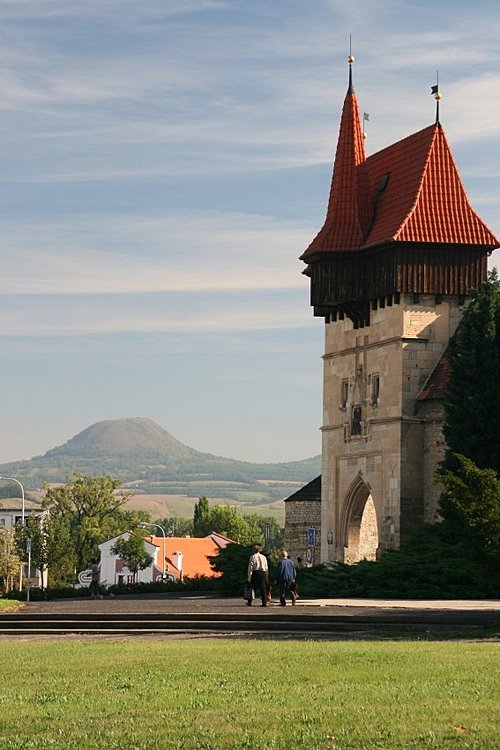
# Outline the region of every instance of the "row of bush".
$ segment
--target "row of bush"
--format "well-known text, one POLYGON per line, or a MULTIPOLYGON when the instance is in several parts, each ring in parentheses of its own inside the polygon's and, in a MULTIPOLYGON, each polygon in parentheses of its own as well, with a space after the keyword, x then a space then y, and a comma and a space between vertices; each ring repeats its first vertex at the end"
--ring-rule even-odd
MULTIPOLYGON (((491 599, 500 598, 500 585, 498 573, 498 560, 484 549, 472 535, 457 534, 449 524, 441 523, 425 526, 397 550, 387 552, 376 562, 362 561, 354 565, 339 563, 325 564, 297 571, 297 582, 302 596, 313 598, 374 598, 427 599, 491 599)), ((246 577, 247 563, 252 549, 238 545, 228 545, 213 561, 215 568, 223 574, 216 582, 217 591, 224 595, 241 595, 246 577)), ((269 555, 269 581, 273 583, 275 560, 269 555)))
MULTIPOLYGON (((100 594, 104 596, 133 595, 166 593, 183 594, 214 591, 215 587, 215 579, 202 576, 197 576, 192 578, 186 578, 181 582, 167 582, 137 583, 114 585, 108 587, 100 586, 100 594)), ((77 587, 67 586, 48 587, 44 589, 30 588, 30 601, 39 601, 85 597, 89 597, 89 587, 77 587)), ((26 601, 27 597, 27 592, 25 588, 23 591, 11 591, 4 595, 5 598, 26 601)))

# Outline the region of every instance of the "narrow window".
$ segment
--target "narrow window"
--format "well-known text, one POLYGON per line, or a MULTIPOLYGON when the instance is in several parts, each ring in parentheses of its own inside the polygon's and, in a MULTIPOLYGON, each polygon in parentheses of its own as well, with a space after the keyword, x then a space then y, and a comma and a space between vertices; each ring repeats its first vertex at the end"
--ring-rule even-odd
POLYGON ((341 381, 340 398, 340 403, 342 408, 346 408, 346 407, 348 400, 348 389, 349 385, 348 383, 348 379, 344 379, 341 381))
POLYGON ((357 406, 353 408, 352 415, 351 436, 357 436, 361 435, 361 424, 362 410, 361 406, 357 406))
POLYGON ((371 378, 371 402, 372 406, 377 406, 379 402, 380 390, 380 378, 379 374, 374 374, 371 378))

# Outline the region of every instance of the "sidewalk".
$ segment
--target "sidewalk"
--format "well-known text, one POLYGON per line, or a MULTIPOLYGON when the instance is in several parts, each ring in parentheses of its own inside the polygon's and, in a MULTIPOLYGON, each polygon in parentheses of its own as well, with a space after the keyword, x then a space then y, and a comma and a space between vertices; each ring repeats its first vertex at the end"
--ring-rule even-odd
POLYGON ((417 610, 450 610, 463 611, 476 610, 485 611, 489 610, 494 611, 500 611, 500 600, 385 600, 363 599, 315 599, 311 600, 299 601, 297 604, 308 606, 331 607, 360 607, 392 609, 392 608, 417 610))
POLYGON ((44 602, 31 602, 22 608, 31 613, 50 614, 79 613, 118 614, 144 613, 149 614, 180 613, 204 614, 211 613, 220 615, 245 612, 251 617, 285 611, 290 616, 307 610, 307 617, 331 615, 345 617, 371 615, 379 617, 392 614, 417 613, 442 613, 452 614, 480 612, 489 613, 495 618, 500 611, 500 601, 442 600, 387 600, 365 599, 299 599, 296 606, 281 607, 276 599, 265 608, 258 606, 258 602, 251 608, 246 607, 243 598, 225 598, 212 595, 196 595, 186 596, 167 594, 106 597, 98 600, 87 598, 63 599, 44 602))

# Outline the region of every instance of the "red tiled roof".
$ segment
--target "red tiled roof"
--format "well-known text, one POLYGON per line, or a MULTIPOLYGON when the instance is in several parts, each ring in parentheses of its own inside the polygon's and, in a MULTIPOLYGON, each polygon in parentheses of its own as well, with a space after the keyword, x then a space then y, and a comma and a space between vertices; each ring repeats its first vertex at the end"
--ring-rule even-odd
POLYGON ((175 574, 178 572, 172 557, 173 552, 181 552, 183 556, 182 564, 184 577, 190 577, 199 576, 216 577, 220 575, 211 568, 208 557, 217 555, 221 547, 210 537, 205 538, 187 537, 165 537, 165 552, 163 537, 152 537, 152 543, 159 547, 156 566, 161 570, 163 563, 163 555, 165 555, 168 569, 175 574))
POLYGON ((438 122, 391 145, 366 159, 356 96, 350 88, 345 99, 341 121, 326 220, 323 227, 301 257, 306 263, 318 252, 353 251, 393 241, 498 247, 500 243, 471 206, 459 174, 443 129, 438 122))
POLYGON ((354 91, 350 88, 345 98, 340 127, 326 219, 323 227, 302 256, 303 260, 318 251, 337 251, 354 250, 359 247, 370 225, 371 219, 371 210, 369 205, 366 178, 362 165, 365 161, 364 141, 360 123, 358 103, 354 91))
POLYGON ((371 198, 375 208, 373 225, 362 247, 368 247, 392 240, 415 242, 497 246, 499 242, 471 207, 443 129, 439 124, 434 124, 392 145, 366 159, 366 166, 369 177, 371 198), (386 189, 379 193, 383 175, 389 175, 386 189))
POLYGON ((439 360, 424 386, 417 397, 417 401, 442 400, 445 396, 448 385, 451 369, 446 350, 439 360))

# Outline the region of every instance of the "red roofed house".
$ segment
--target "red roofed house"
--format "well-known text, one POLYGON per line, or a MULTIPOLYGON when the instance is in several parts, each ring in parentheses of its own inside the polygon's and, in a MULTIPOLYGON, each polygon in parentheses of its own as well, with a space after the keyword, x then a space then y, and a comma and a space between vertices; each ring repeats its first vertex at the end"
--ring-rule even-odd
MULTIPOLYGON (((187 537, 146 537, 145 542, 146 551, 153 557, 153 563, 147 568, 137 573, 137 582, 151 583, 162 578, 164 571, 168 580, 181 580, 186 577, 193 578, 197 576, 217 577, 221 574, 212 570, 208 557, 217 555, 220 550, 233 541, 217 533, 213 533, 205 538, 187 537)), ((100 577, 102 582, 109 586, 115 584, 133 582, 133 573, 126 568, 124 561, 110 551, 120 537, 115 537, 99 545, 101 555, 100 562, 100 577)), ((119 536, 127 538, 130 536, 130 531, 119 536)))
MULTIPOLYGON (((415 530, 422 522, 435 520, 439 493, 431 478, 443 452, 441 400, 446 381, 447 362, 442 356, 459 323, 471 289, 479 289, 487 274, 487 257, 500 243, 470 205, 440 120, 366 158, 357 100, 352 83, 352 61, 349 57, 349 88, 344 101, 325 224, 302 255, 310 281, 311 303, 315 315, 325 320, 324 405, 321 493, 321 561, 355 562, 363 557, 374 558, 378 550, 397 548, 403 536, 415 530)), ((286 534, 293 527, 297 536, 300 498, 295 502, 286 503, 285 543, 293 556, 305 556, 305 541, 295 551, 286 534)), ((299 520, 306 529, 307 519, 299 520)))

